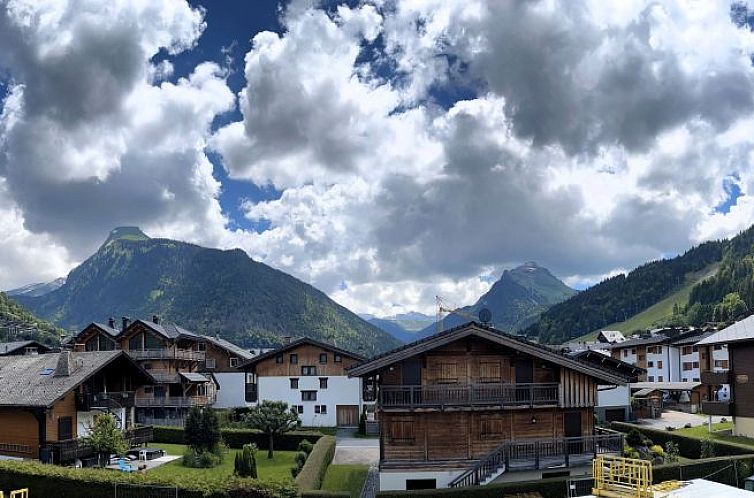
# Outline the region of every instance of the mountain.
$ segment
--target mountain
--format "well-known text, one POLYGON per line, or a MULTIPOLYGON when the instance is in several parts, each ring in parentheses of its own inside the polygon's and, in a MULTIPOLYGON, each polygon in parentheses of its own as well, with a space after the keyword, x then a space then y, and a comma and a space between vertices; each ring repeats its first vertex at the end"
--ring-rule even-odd
POLYGON ((18 303, 11 299, 7 294, 0 292, 0 342, 11 342, 19 340, 36 340, 51 345, 58 345, 62 331, 48 322, 41 320, 34 316, 27 310, 18 303))
POLYGON ((417 339, 417 335, 416 331, 410 331, 405 328, 399 323, 390 319, 373 317, 367 320, 369 323, 377 327, 390 335, 402 343, 407 343, 412 342, 417 339))
POLYGON ((61 277, 50 282, 29 284, 29 285, 6 291, 7 296, 12 297, 18 296, 39 297, 55 290, 61 287, 65 283, 66 279, 65 277, 61 277))
POLYGON ((337 346, 370 355, 397 346, 398 341, 336 303, 315 288, 285 273, 253 260, 241 249, 227 250, 211 249, 169 239, 151 239, 134 226, 114 229, 99 250, 70 273, 61 287, 40 297, 21 295, 16 298, 36 314, 66 328, 78 329, 93 321, 103 321, 110 317, 147 318, 156 315, 203 334, 215 334, 244 346, 268 346, 280 344, 285 336, 305 336, 324 341, 335 342, 337 346))
MULTIPOLYGON (((712 318, 712 309, 733 289, 741 285, 750 286, 754 275, 754 253, 750 254, 747 264, 750 270, 741 272, 738 277, 718 286, 708 284, 711 278, 715 283, 720 280, 708 275, 721 260, 726 261, 719 271, 718 275, 751 252, 754 241, 754 229, 749 229, 748 234, 742 234, 729 241, 713 241, 704 243, 674 258, 655 261, 640 266, 629 273, 611 277, 557 305, 544 312, 538 321, 524 330, 526 336, 535 336, 543 343, 562 343, 603 328, 612 328, 617 323, 626 323, 633 317, 653 308, 660 311, 652 316, 656 324, 682 324, 687 321, 697 325, 712 318), (685 315, 693 310, 685 304, 671 301, 664 312, 660 302, 674 296, 680 299, 689 296, 689 304, 699 302, 696 311, 700 311, 702 304, 707 307, 705 312, 690 319, 685 315), (692 289, 683 288, 692 282, 692 289), (713 287, 714 291, 708 293, 704 291, 713 287), (669 310, 670 316, 662 316, 669 310), (743 237, 747 240, 736 240, 743 237)), ((633 323, 647 323, 636 319, 633 323)), ((749 300, 749 308, 754 301, 749 300)))
MULTIPOLYGON (((476 317, 482 308, 490 309, 492 316, 492 324, 499 329, 512 332, 520 330, 535 321, 539 315, 552 306, 576 294, 576 290, 570 288, 544 268, 533 262, 528 262, 511 270, 505 270, 500 279, 473 305, 459 309, 462 314, 451 313, 443 319, 442 329, 445 330, 469 321, 470 317, 476 317)), ((437 332, 437 325, 433 324, 420 331, 418 337, 426 337, 437 332)))
POLYGON ((360 316, 373 325, 388 333, 395 338, 404 343, 412 342, 417 339, 417 332, 434 323, 434 318, 430 316, 417 312, 411 311, 411 312, 382 317, 378 317, 373 315, 363 314, 360 316))

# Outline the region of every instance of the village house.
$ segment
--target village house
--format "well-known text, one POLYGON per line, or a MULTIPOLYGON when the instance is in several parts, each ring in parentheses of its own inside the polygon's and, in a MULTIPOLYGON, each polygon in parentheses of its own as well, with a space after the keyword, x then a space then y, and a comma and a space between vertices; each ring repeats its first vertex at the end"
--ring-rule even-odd
POLYGON ((471 322, 396 349, 351 368, 348 375, 376 381, 377 400, 376 413, 380 428, 380 490, 462 487, 511 480, 523 480, 588 473, 590 460, 597 454, 622 452, 623 435, 603 431, 593 425, 599 385, 625 386, 628 380, 616 371, 566 356, 551 349, 476 323, 471 322))
POLYGON ((243 363, 255 357, 253 353, 217 336, 209 336, 203 335, 198 343, 198 350, 205 352, 205 359, 203 364, 200 368, 200 372, 211 374, 216 380, 219 387, 213 407, 218 408, 233 408, 246 406, 245 393, 245 373, 237 368, 243 363))
POLYGON ((296 410, 303 426, 314 427, 357 427, 362 411, 373 402, 373 390, 364 386, 359 378, 349 378, 346 370, 364 359, 360 355, 308 338, 301 338, 248 360, 240 367, 246 374, 246 400, 250 406, 265 400, 284 401, 296 410))
POLYGON ((47 346, 37 341, 29 340, 22 340, 24 341, 0 342, 0 356, 17 355, 26 355, 41 354, 49 352, 51 349, 47 346))
POLYGON ((85 458, 94 452, 78 439, 88 434, 95 415, 106 412, 112 414, 121 428, 126 430, 126 437, 133 445, 151 440, 151 428, 135 428, 135 391, 154 382, 150 375, 122 351, 78 352, 65 352, 34 355, 0 356, 0 452, 0 458, 41 459, 48 462, 63 463, 85 458))

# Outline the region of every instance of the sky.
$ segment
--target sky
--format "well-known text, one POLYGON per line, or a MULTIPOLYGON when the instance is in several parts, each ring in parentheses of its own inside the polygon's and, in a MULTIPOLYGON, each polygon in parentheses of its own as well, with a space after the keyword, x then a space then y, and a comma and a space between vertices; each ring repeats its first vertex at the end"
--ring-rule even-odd
POLYGON ((244 1, 114 0, 0 0, 0 290, 58 278, 92 254, 115 226, 135 225, 154 237, 167 237, 219 248, 242 248, 252 257, 310 283, 355 312, 383 315, 416 310, 432 314, 435 294, 459 305, 473 303, 505 269, 533 260, 579 289, 653 259, 673 256, 704 240, 731 236, 754 223, 754 66, 754 5, 721 1, 483 0, 244 1))

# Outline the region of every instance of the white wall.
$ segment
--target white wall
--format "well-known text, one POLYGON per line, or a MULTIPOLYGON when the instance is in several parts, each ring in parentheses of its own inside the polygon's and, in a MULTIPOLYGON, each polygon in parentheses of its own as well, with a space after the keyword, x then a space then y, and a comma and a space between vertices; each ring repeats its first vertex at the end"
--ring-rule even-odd
POLYGON ((257 378, 258 388, 258 401, 271 400, 283 401, 291 405, 304 405, 304 412, 299 415, 302 425, 313 427, 332 427, 337 425, 336 406, 341 405, 356 405, 360 414, 362 410, 361 393, 361 379, 344 376, 298 376, 299 384, 297 389, 291 389, 290 384, 291 377, 273 376, 266 376, 257 378), (317 391, 317 401, 303 401, 301 391, 317 391), (315 414, 315 405, 325 405, 327 409, 327 414, 315 414), (328 389, 320 389, 320 377, 328 379, 328 389))
POLYGON ((381 471, 379 475, 380 477, 380 491, 395 490, 406 490, 406 480, 413 479, 436 479, 436 488, 447 488, 449 483, 463 472, 463 470, 450 470, 446 471, 381 471))
POLYGON ((693 381, 696 379, 700 379, 700 367, 693 368, 694 361, 700 366, 700 356, 698 351, 685 355, 681 354, 680 358, 681 364, 681 381, 693 381), (692 364, 692 370, 683 370, 683 363, 689 363, 690 361, 692 364))
POLYGON ((630 390, 628 386, 619 386, 608 390, 597 390, 597 407, 611 407, 630 406, 630 390))
POLYGON ((220 387, 219 391, 217 391, 216 401, 213 407, 218 408, 226 408, 243 407, 247 405, 245 401, 245 372, 230 372, 228 373, 213 373, 220 387))

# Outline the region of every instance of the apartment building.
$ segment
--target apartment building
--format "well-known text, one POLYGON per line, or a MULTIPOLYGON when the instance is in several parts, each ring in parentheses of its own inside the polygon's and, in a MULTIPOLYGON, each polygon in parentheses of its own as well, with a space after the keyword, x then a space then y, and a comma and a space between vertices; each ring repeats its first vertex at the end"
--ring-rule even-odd
POLYGON ((349 378, 346 370, 365 359, 359 355, 337 347, 308 338, 301 338, 248 360, 240 367, 246 376, 246 400, 250 406, 265 400, 284 401, 296 410, 303 425, 311 427, 354 427, 358 425, 360 415, 367 405, 374 404, 373 391, 368 383, 362 383, 360 378, 349 378))
POLYGON ((377 397, 376 414, 380 427, 380 490, 395 490, 474 486, 496 482, 588 473, 594 454, 619 453, 623 447, 623 435, 602 433, 593 423, 599 385, 626 386, 627 379, 613 370, 568 357, 551 349, 476 323, 470 322, 396 349, 351 368, 348 374, 368 382, 375 378, 377 397))

